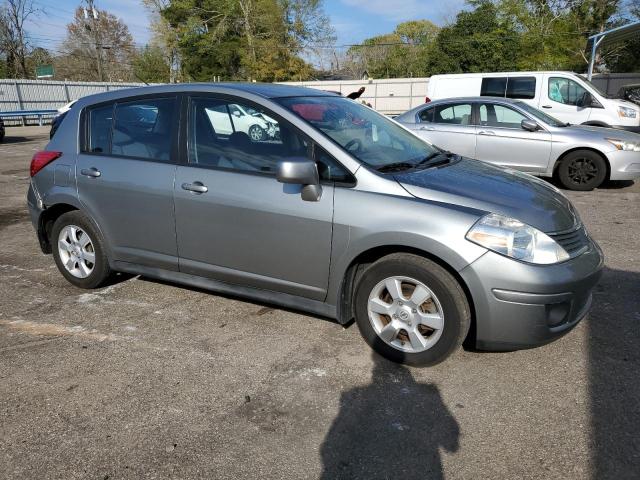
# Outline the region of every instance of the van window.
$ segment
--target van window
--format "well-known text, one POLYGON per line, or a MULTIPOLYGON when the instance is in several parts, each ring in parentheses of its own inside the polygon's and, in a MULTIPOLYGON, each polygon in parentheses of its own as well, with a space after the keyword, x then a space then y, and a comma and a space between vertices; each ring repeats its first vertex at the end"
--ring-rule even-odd
POLYGON ((433 122, 437 123, 446 124, 468 125, 471 124, 471 113, 472 107, 470 103, 462 103, 458 104, 451 104, 439 105, 433 108, 434 112, 433 118, 433 122))
POLYGON ((571 79, 558 77, 550 77, 548 83, 548 97, 553 101, 568 105, 577 105, 578 102, 582 97, 586 91, 581 85, 571 79))
POLYGON ((536 77, 509 77, 507 82, 506 97, 516 99, 531 99, 535 98, 536 81, 536 77))
POLYGON ((507 77, 486 77, 482 79, 481 92, 481 96, 487 96, 504 97, 506 89, 507 83, 507 77))

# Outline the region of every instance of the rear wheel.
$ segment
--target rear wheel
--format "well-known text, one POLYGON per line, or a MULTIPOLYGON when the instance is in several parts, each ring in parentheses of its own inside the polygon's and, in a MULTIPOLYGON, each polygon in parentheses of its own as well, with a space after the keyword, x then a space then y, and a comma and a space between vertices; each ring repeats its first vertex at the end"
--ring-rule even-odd
POLYGON ((356 322, 365 341, 380 354, 395 362, 419 366, 439 364, 461 345, 469 329, 470 313, 465 294, 455 278, 439 265, 420 256, 408 254, 394 254, 382 258, 367 268, 363 273, 356 290, 355 301, 356 322))
POLYGON ((558 168, 558 177, 563 187, 570 190, 587 191, 591 190, 600 186, 606 177, 607 167, 605 160, 598 154, 594 152, 586 150, 578 150, 570 153, 563 159, 558 168))
POLYGON ((89 219, 79 211, 71 211, 60 216, 54 223, 51 234, 51 238, 53 245, 53 254, 56 265, 62 274, 69 282, 78 287, 89 289, 100 287, 106 282, 112 273, 110 269, 100 236, 89 219))

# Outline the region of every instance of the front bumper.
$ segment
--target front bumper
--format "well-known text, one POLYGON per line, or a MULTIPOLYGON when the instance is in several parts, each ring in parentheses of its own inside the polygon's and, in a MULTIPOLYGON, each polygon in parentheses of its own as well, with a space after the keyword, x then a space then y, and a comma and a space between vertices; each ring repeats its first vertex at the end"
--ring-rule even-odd
POLYGON ((598 245, 591 241, 587 252, 569 261, 554 265, 533 265, 513 260, 489 251, 460 272, 470 291, 475 309, 475 339, 477 348, 491 350, 510 350, 533 347, 551 342, 567 333, 587 315, 592 299, 592 290, 600 278, 604 257, 598 245))
POLYGON ((615 150, 606 154, 610 164, 611 169, 610 176, 610 180, 632 180, 640 178, 640 152, 624 151, 615 150))

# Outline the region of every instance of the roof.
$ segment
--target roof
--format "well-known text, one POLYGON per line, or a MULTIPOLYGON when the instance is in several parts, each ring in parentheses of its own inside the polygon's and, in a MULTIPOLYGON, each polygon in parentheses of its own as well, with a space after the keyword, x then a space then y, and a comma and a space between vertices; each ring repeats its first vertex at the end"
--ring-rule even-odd
POLYGON ((599 44, 601 46, 608 45, 633 38, 637 35, 640 35, 640 21, 637 21, 596 34, 589 37, 589 40, 594 41, 602 39, 599 44))

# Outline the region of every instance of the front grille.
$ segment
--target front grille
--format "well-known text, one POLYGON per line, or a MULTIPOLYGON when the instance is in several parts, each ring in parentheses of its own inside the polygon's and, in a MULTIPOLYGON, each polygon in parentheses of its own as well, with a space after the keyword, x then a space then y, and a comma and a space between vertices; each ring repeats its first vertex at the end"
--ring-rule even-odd
POLYGON ((588 248, 589 242, 584 226, 581 226, 572 231, 564 232, 553 234, 549 234, 549 236, 565 249, 571 258, 573 258, 585 252, 588 248))

